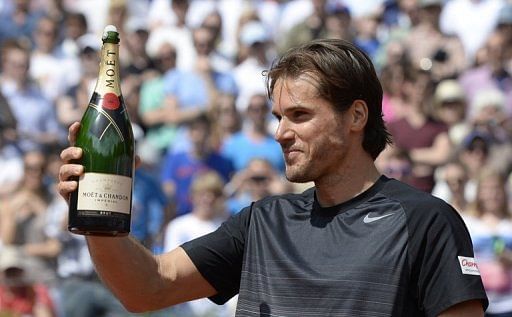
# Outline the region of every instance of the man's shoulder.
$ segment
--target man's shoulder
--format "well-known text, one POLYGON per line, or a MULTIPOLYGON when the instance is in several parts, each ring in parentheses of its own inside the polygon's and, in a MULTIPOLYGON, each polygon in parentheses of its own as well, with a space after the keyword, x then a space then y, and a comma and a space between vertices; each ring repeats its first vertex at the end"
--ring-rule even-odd
POLYGON ((401 204, 405 211, 418 211, 433 212, 452 208, 443 200, 436 197, 431 194, 413 187, 403 182, 391 178, 381 192, 384 195, 389 199, 393 200, 401 204))

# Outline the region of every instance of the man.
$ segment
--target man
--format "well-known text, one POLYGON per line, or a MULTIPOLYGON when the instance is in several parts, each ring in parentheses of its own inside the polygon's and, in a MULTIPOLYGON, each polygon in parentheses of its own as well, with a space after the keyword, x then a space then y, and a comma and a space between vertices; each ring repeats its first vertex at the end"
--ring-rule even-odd
MULTIPOLYGON (((303 193, 269 197, 256 202, 228 220, 217 231, 187 243, 161 256, 153 256, 131 238, 88 237, 90 251, 102 278, 129 310, 140 312, 155 309, 206 296, 220 305, 239 292, 236 316, 482 316, 487 300, 475 262, 469 236, 459 215, 444 202, 379 174, 374 164, 375 159, 390 140, 381 115, 382 90, 370 60, 352 45, 342 40, 318 40, 289 51, 268 73, 269 94, 273 101, 272 111, 279 121, 275 137, 282 147, 286 164, 286 177, 293 182, 314 181, 315 186, 303 193)), ((80 174, 84 171, 80 165, 66 164, 61 167, 59 189, 66 198, 77 184, 67 179, 80 174)), ((74 146, 62 151, 63 161, 80 158, 81 150, 74 146)), ((79 127, 77 123, 70 127, 70 139, 72 143, 79 127)))
POLYGON ((30 75, 30 50, 22 42, 12 40, 3 42, 0 48, 2 52, 1 66, 2 70, 0 77, 0 91, 4 95, 17 122, 16 129, 17 140, 16 145, 24 152, 35 150, 41 150, 48 146, 55 144, 64 140, 64 132, 59 125, 56 116, 54 106, 49 100, 45 98, 40 88, 32 82, 30 75))

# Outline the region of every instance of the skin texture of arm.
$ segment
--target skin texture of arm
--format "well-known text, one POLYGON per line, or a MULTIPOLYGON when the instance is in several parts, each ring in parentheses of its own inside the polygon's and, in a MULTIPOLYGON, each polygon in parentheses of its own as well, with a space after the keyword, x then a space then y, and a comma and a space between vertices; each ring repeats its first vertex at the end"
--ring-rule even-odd
POLYGON ((132 237, 115 238, 95 237, 88 237, 88 246, 96 268, 103 281, 119 299, 127 309, 133 312, 142 312, 156 310, 194 299, 215 295, 216 290, 204 279, 183 249, 177 248, 172 251, 159 256, 153 255, 132 237))
POLYGON ((472 300, 460 303, 451 307, 440 314, 439 317, 484 317, 484 312, 482 306, 481 300, 472 300))

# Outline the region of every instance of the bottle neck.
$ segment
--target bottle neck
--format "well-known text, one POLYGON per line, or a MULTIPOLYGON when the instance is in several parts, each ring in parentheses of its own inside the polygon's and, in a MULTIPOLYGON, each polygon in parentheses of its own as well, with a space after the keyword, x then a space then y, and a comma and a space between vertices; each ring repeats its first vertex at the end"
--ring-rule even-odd
POLYGON ((120 98, 121 94, 120 84, 119 63, 119 44, 107 43, 103 44, 101 51, 100 65, 98 78, 97 83, 95 88, 95 92, 102 96, 108 93, 113 93, 120 98))

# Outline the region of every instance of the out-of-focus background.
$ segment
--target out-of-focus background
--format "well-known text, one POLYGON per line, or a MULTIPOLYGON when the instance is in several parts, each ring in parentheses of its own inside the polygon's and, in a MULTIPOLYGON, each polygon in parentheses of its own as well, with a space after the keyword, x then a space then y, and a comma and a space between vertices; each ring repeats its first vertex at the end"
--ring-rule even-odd
MULTIPOLYGON (((471 234, 482 277, 490 299, 489 316, 512 316, 512 234, 511 191, 512 149, 512 3, 503 0, 105 0, 1 0, 0 5, 0 316, 73 317, 130 316, 96 277, 83 237, 67 233, 67 204, 56 192, 61 150, 67 146, 67 129, 73 121, 79 121, 93 91, 97 75, 102 31, 106 24, 116 25, 120 33, 122 91, 136 134, 136 151, 144 163, 136 172, 133 201, 132 234, 155 254, 165 252, 193 238, 216 229, 221 222, 253 201, 268 195, 301 191, 312 184, 289 184, 284 177, 284 163, 279 145, 272 139, 276 123, 270 114, 263 73, 274 59, 289 48, 316 38, 344 38, 364 50, 372 59, 384 89, 383 116, 395 142, 376 161, 381 172, 448 201, 463 217, 471 234)), ((220 307, 202 299, 143 316, 233 316, 237 298, 220 307)))

